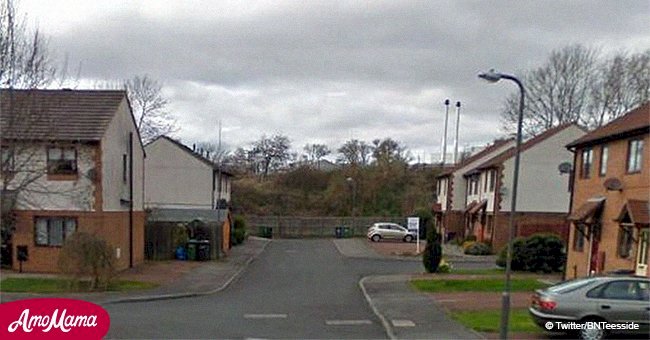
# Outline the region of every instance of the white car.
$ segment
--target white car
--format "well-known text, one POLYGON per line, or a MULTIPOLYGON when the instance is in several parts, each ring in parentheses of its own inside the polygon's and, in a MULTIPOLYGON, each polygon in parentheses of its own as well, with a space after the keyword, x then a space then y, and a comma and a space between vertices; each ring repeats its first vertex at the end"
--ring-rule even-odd
POLYGON ((382 222, 378 223, 374 223, 368 230, 367 237, 374 242, 377 242, 383 239, 390 239, 401 240, 405 242, 412 242, 415 238, 415 233, 410 231, 404 227, 395 223, 382 222))

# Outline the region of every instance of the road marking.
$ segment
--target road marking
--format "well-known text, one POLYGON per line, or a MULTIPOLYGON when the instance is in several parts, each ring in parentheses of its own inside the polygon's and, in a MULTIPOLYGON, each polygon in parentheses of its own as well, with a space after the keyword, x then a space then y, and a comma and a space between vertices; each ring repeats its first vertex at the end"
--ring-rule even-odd
POLYGON ((244 318, 251 319, 272 319, 287 318, 287 314, 244 314, 244 318))
POLYGON ((394 327, 415 327, 415 323, 413 321, 409 320, 391 320, 392 323, 394 327))
POLYGON ((368 325, 372 324, 372 321, 368 320, 327 320, 325 321, 326 325, 368 325))

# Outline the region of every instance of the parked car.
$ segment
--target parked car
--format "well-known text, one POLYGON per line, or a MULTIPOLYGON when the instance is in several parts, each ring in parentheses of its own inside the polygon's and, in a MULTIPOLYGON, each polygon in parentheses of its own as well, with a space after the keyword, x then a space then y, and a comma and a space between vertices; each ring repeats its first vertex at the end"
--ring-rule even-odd
POLYGON ((633 276, 608 275, 577 279, 563 282, 541 290, 537 290, 533 296, 529 312, 536 324, 548 331, 576 332, 579 337, 585 339, 601 339, 609 333, 631 333, 648 334, 650 330, 650 278, 633 276), (618 323, 624 329, 597 329, 595 322, 605 322, 609 324, 618 323), (632 329, 633 322, 639 325, 639 330, 632 329), (583 329, 565 329, 569 327, 583 329))
POLYGON ((374 223, 368 230, 367 236, 371 241, 377 242, 383 239, 392 239, 401 240, 405 242, 412 242, 416 237, 415 233, 410 231, 404 227, 398 224, 394 223, 381 222, 379 223, 374 223))

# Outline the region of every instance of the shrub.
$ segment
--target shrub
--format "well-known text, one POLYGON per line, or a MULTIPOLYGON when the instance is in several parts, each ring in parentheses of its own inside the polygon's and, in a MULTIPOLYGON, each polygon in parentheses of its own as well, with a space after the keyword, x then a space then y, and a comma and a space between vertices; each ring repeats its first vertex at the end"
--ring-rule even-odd
POLYGON ((440 273, 449 273, 452 271, 453 267, 451 263, 446 261, 443 259, 442 259, 438 267, 437 272, 440 273))
POLYGON ((427 238, 427 244, 425 250, 423 254, 423 263, 426 270, 430 273, 437 272, 442 259, 442 249, 439 235, 433 230, 428 233, 427 238), (429 241, 430 238, 433 241, 429 241))
POLYGON ((465 241, 477 241, 477 239, 476 235, 468 235, 465 239, 465 241))
POLYGON ((491 252, 491 248, 488 244, 480 242, 474 242, 464 250, 464 253, 470 255, 489 255, 491 252))
POLYGON ((237 216, 234 220, 234 228, 232 240, 233 245, 238 245, 243 243, 246 238, 247 235, 246 230, 246 223, 243 217, 239 216, 237 216))
MULTIPOLYGON (((546 272, 561 271, 564 267, 566 260, 566 256, 564 253, 564 243, 558 236, 546 234, 534 234, 527 238, 523 238, 519 237, 513 240, 513 247, 511 269, 517 271, 546 272)), ((506 257, 507 247, 504 247, 499 254, 496 264, 502 267, 506 267, 506 257)))
POLYGON ((461 246, 462 246, 463 250, 465 251, 471 246, 477 242, 475 241, 464 241, 461 246))
POLYGON ((108 245, 106 241, 95 235, 83 232, 76 232, 67 238, 61 250, 58 261, 58 266, 61 271, 70 278, 70 283, 79 287, 79 282, 87 278, 90 278, 89 290, 106 290, 115 274, 115 258, 113 255, 113 248, 108 245))

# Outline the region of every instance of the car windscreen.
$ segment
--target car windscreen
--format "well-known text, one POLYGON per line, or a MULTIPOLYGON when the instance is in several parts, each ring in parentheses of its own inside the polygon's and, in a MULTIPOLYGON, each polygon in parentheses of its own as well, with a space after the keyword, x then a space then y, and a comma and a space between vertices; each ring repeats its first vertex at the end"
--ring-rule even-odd
POLYGON ((582 278, 580 279, 576 279, 563 282, 559 283, 548 288, 547 289, 548 292, 561 294, 570 292, 584 287, 593 283, 598 279, 594 278, 582 278))

